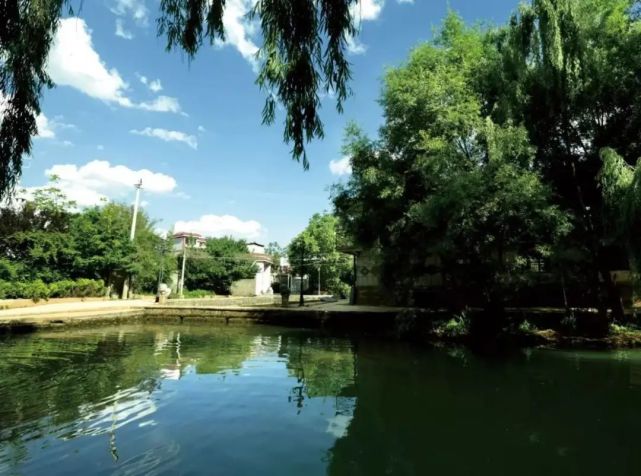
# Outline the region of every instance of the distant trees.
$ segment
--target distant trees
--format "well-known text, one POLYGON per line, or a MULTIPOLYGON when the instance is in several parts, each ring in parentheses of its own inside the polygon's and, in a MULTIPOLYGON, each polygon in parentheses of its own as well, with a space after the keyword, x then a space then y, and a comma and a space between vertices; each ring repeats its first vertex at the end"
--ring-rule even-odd
POLYGON ((140 212, 134 243, 129 240, 132 213, 130 207, 122 204, 108 203, 79 211, 73 211, 74 204, 68 201, 58 189, 51 187, 35 191, 32 198, 0 208, 0 280, 11 284, 41 281, 46 285, 66 280, 89 279, 101 280, 109 291, 113 285, 120 284, 127 275, 135 275, 134 288, 140 291, 154 292, 156 288, 158 273, 162 266, 168 269, 175 261, 164 239, 154 232, 152 223, 144 212, 140 212))
POLYGON ((207 239, 205 250, 195 249, 190 249, 186 263, 185 286, 188 290, 208 290, 223 295, 229 295, 233 281, 241 279, 253 278, 256 273, 256 269, 248 252, 246 242, 242 240, 237 240, 231 237, 224 237, 220 238, 211 238, 207 239))
POLYGON ((337 296, 348 296, 352 277, 352 270, 350 257, 340 252, 339 247, 343 243, 339 227, 338 219, 334 216, 329 214, 314 214, 310 220, 306 228, 292 240, 287 249, 289 261, 293 271, 301 276, 307 274, 309 278, 310 290, 316 291, 319 286, 319 275, 321 289, 337 296))

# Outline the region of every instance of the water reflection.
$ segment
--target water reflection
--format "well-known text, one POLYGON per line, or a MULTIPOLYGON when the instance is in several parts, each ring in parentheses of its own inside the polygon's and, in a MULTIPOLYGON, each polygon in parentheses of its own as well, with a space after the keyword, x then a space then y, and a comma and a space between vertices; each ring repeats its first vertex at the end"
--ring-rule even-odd
MULTIPOLYGON (((230 408, 253 397, 263 398, 265 406, 278 406, 280 402, 294 402, 299 416, 305 405, 304 401, 316 398, 327 400, 309 412, 310 421, 317 419, 319 407, 326 414, 322 430, 334 438, 343 434, 351 416, 346 412, 354 406, 340 404, 342 388, 354 382, 353 354, 348 340, 312 338, 307 333, 293 332, 283 333, 273 329, 215 328, 203 326, 137 326, 112 329, 43 333, 0 341, 0 473, 25 467, 38 471, 38 464, 48 452, 68 460, 72 451, 98 453, 92 441, 99 440, 115 466, 105 465, 119 474, 150 474, 159 469, 160 462, 181 457, 181 440, 189 440, 195 423, 201 432, 209 423, 197 420, 205 405, 212 406, 212 398, 227 405, 216 412, 215 418, 225 420, 227 414, 241 421, 248 408, 230 408), (137 438, 136 432, 157 440, 160 430, 162 444, 144 448, 132 456, 123 457, 122 447, 125 441, 137 438), (192 413, 186 417, 181 415, 186 408, 192 413), (65 441, 71 446, 65 450, 60 443, 65 441), (253 385, 242 383, 243 379, 253 380, 253 385)), ((279 420, 278 412, 261 416, 279 420)), ((239 422, 224 421, 223 426, 230 428, 239 422)), ((319 451, 332 445, 329 440, 319 451)))
POLYGON ((163 326, 144 325, 37 334, 0 341, 0 474, 217 474, 340 475, 513 474, 641 474, 641 456, 636 447, 636 436, 641 425, 641 352, 635 351, 602 353, 529 350, 502 360, 482 358, 463 349, 418 349, 398 343, 326 336, 307 331, 257 327, 163 326))

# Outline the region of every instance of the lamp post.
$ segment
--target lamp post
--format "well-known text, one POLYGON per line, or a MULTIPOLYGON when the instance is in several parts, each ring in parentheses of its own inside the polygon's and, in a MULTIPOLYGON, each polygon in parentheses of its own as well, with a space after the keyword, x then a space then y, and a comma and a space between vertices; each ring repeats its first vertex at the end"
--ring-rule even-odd
MULTIPOLYGON (((142 188, 142 179, 140 179, 138 183, 134 184, 136 191, 133 213, 130 234, 130 241, 134 242, 138 210, 139 206, 140 192, 142 188)), ((123 284, 122 299, 128 299, 129 294, 129 290, 131 283, 131 275, 129 275, 123 284)))
POLYGON ((304 272, 304 267, 305 247, 305 243, 303 238, 302 249, 301 248, 300 262, 300 273, 299 306, 302 307, 304 306, 303 288, 304 272))
POLYGON ((183 239, 183 252, 181 268, 181 274, 179 282, 180 286, 179 287, 179 298, 183 298, 184 283, 185 277, 186 252, 187 243, 187 239, 185 236, 183 239))
POLYGON ((138 183, 134 184, 135 189, 136 187, 136 193, 132 221, 130 235, 130 241, 133 241, 135 236, 135 231, 137 219, 139 204, 140 192, 142 188, 142 179, 140 179, 138 183))

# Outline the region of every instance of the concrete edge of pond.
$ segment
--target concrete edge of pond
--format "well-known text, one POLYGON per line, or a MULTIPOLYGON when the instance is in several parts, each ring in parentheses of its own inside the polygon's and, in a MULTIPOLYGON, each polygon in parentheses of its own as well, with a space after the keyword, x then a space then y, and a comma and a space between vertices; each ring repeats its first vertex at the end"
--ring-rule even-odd
MULTIPOLYGON (((38 313, 11 316, 0 316, 0 334, 12 334, 32 332, 41 329, 53 329, 68 326, 88 326, 138 322, 171 322, 175 323, 208 322, 226 325, 247 325, 258 324, 359 331, 365 333, 382 333, 396 336, 396 319, 400 311, 411 309, 392 307, 355 306, 331 304, 300 307, 291 305, 287 307, 267 306, 176 306, 151 303, 138 303, 132 308, 121 306, 117 308, 96 309, 72 312, 38 313)), ((506 335, 505 339, 518 346, 543 346, 559 348, 580 348, 603 349, 641 347, 641 332, 635 331, 614 333, 604 338, 591 338, 565 334, 549 329, 518 335, 506 335)), ((443 311, 433 311, 422 309, 414 309, 422 324, 416 330, 409 340, 449 342, 453 344, 469 344, 468 336, 453 337, 435 334, 429 324, 435 319, 448 317, 443 311)), ((549 309, 544 314, 549 317, 555 314, 549 309)))

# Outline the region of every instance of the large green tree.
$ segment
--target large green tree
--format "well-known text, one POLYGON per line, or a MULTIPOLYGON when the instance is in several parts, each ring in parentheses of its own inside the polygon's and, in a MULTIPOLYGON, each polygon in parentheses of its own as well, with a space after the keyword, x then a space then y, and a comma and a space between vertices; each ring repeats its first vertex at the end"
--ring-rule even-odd
POLYGON ((130 230, 132 218, 131 206, 115 203, 106 204, 89 208, 76 215, 71 224, 70 233, 75 245, 77 255, 74 263, 73 276, 98 278, 103 280, 108 288, 120 282, 127 276, 133 276, 134 290, 154 292, 161 269, 168 270, 173 269, 174 263, 165 240, 154 232, 153 223, 145 213, 140 210, 137 220, 134 242, 130 241, 130 230))
POLYGON ((497 41, 502 57, 501 65, 495 78, 501 90, 493 112, 497 118, 510 118, 524 125, 536 150, 536 161, 558 198, 560 205, 572 215, 576 230, 566 240, 565 248, 574 248, 584 256, 583 272, 588 276, 593 300, 605 318, 607 308, 612 308, 616 317, 622 317, 623 311, 617 289, 609 271, 627 267, 625 248, 610 235, 603 195, 598 177, 603 164, 600 154, 604 148, 612 148, 627 164, 634 164, 641 155, 641 100, 639 94, 641 23, 637 15, 639 2, 631 0, 534 0, 519 9, 497 41))
MULTIPOLYGON (((250 15, 259 21, 264 46, 256 56, 261 66, 256 84, 268 94, 262 116, 264 123, 271 124, 275 120, 277 104, 285 109, 284 140, 292 145, 293 159, 302 160, 305 169, 309 165, 305 151, 306 142, 323 136, 323 125, 319 115, 320 103, 319 92, 336 92, 336 107, 340 111, 349 91, 350 68, 346 56, 347 39, 357 33, 351 11, 357 0, 258 0, 250 15)), ((31 151, 31 138, 36 132, 36 118, 40 110, 40 98, 43 88, 54 86, 46 70, 46 61, 57 26, 66 6, 73 6, 72 0, 0 0, 0 127, 0 199, 12 189, 21 173, 23 156, 31 151)), ((226 4, 224 0, 161 0, 157 34, 166 37, 167 50, 179 48, 193 59, 203 44, 225 39, 226 35, 223 19, 226 4)), ((90 8, 86 1, 82 7, 90 8)))
POLYGON ((155 291, 159 273, 163 268, 168 275, 175 263, 169 244, 154 232, 154 224, 144 212, 139 212, 134 242, 130 241, 131 207, 116 203, 106 203, 78 211, 74 203, 67 200, 64 194, 54 186, 35 190, 28 198, 17 200, 0 208, 0 281, 25 282, 40 280, 47 283, 71 279, 87 278, 103 280, 108 289, 113 285, 121 283, 125 276, 133 275, 136 290, 151 292, 155 291))
POLYGON ((348 181, 334 189, 334 204, 344 226, 359 244, 380 248, 384 261, 384 276, 389 286, 400 292, 399 298, 407 303, 414 289, 423 287, 426 274, 438 274, 458 306, 481 303, 492 317, 500 317, 505 298, 528 278, 528 261, 550 256, 552 248, 569 227, 567 218, 552 201, 552 195, 535 166, 534 152, 525 129, 508 121, 496 124, 490 117, 487 98, 493 91, 491 78, 501 63, 495 43, 496 32, 465 27, 459 17, 450 13, 434 41, 417 47, 406 64, 387 72, 381 102, 386 117, 378 140, 371 141, 353 125, 348 130, 344 153, 351 158, 353 173, 348 181))
POLYGON ((49 282, 66 278, 71 274, 76 254, 73 240, 70 240, 69 231, 73 215, 70 209, 74 204, 68 201, 58 188, 52 187, 35 190, 30 198, 18 200, 0 209, 0 280, 13 281, 22 281, 40 279, 49 282))

